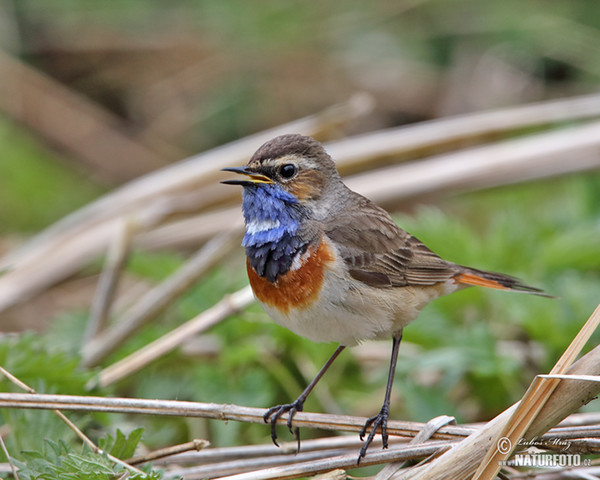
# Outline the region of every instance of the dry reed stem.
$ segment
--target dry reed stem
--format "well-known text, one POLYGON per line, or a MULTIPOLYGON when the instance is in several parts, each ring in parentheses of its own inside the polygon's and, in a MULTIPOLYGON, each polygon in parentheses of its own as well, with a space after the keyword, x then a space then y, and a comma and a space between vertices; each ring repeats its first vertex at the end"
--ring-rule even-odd
MULTIPOLYGON (((56 395, 0 393, 0 407, 54 409, 59 408, 80 411, 93 411, 199 417, 223 420, 231 420, 263 423, 264 409, 228 405, 206 404, 191 402, 56 395)), ((356 451, 346 455, 341 455, 332 462, 328 459, 310 461, 298 467, 283 466, 278 469, 260 472, 256 478, 291 478, 298 475, 306 475, 330 470, 334 468, 352 468, 356 461, 356 451)), ((365 418, 298 412, 295 418, 295 422, 298 426, 358 432, 364 423, 365 418)), ((422 449, 412 450, 408 447, 402 451, 396 450, 389 456, 379 456, 379 452, 368 454, 369 464, 379 462, 383 463, 411 458, 417 455, 427 456, 449 446, 445 441, 435 442, 436 448, 432 450, 422 449)), ((234 454, 238 455, 243 450, 242 457, 255 456, 263 458, 275 450, 273 445, 216 449, 215 458, 230 464, 234 454)), ((445 426, 433 435, 434 438, 444 440, 460 439, 475 432, 487 429, 487 425, 480 430, 462 426, 445 426)), ((390 434, 414 437, 425 425, 413 422, 390 421, 388 428, 390 434)), ((330 444, 332 453, 336 448, 355 445, 355 441, 344 436, 343 440, 336 438, 307 441, 304 445, 313 448, 318 444, 326 448, 330 444)), ((564 395, 568 395, 572 402, 570 407, 583 401, 581 395, 574 395, 574 391, 570 389, 560 394, 552 406, 552 400, 560 390, 561 385, 545 408, 558 411, 564 404, 564 395)), ((557 438, 570 438, 574 436, 599 433, 597 425, 592 432, 585 429, 589 427, 574 427, 569 435, 562 426, 557 429, 557 438)), ((598 368, 598 358, 600 354, 594 355, 589 354, 574 365, 574 370, 587 370, 592 367, 598 368), (582 361, 587 364, 581 368, 582 361)), ((598 420, 598 415, 581 415, 584 424, 598 420)), ((204 462, 209 461, 213 452, 209 450, 197 454, 204 462)), ((293 451, 295 443, 289 441, 289 450, 293 451)), ((306 458, 293 456, 290 461, 306 458)), ((550 431, 548 440, 555 437, 550 431)), ((576 420, 574 424, 581 424, 582 420, 576 420)), ((588 392, 588 398, 596 392, 588 392)), ((257 466, 266 465, 256 461, 257 466)), ((215 468, 221 468, 218 464, 214 464, 215 468)))
POLYGON ((19 480, 19 477, 18 472, 12 461, 7 448, 3 439, 2 435, 0 435, 0 446, 2 450, 2 451, 6 457, 9 465, 10 466, 10 470, 15 480, 19 480))
POLYGON ((508 136, 512 132, 533 127, 548 126, 576 120, 589 120, 600 117, 600 93, 535 103, 513 107, 449 117, 367 133, 354 137, 328 143, 326 147, 336 161, 338 167, 342 173, 372 168, 373 163, 380 164, 390 160, 391 155, 401 155, 406 156, 439 151, 445 147, 460 146, 464 144, 473 144, 474 140, 490 140, 508 136), (364 159, 369 159, 369 163, 365 165, 364 159))
MULTIPOLYGON (((325 458, 343 450, 347 453, 356 452, 364 445, 357 435, 348 435, 320 438, 313 440, 303 440, 301 452, 296 452, 297 442, 282 442, 279 449, 271 443, 260 445, 249 445, 236 447, 214 448, 199 452, 180 454, 168 461, 177 465, 191 465, 202 466, 208 469, 210 465, 217 470, 226 470, 228 474, 240 473, 257 468, 264 468, 277 464, 286 464, 287 460, 266 460, 272 457, 281 457, 293 454, 293 461, 300 462, 308 460, 307 452, 322 451, 325 458), (244 462, 253 459, 252 468, 244 462)), ((567 450, 569 454, 596 454, 600 452, 600 440, 593 440, 586 437, 587 433, 598 438, 599 428, 595 427, 594 432, 584 432, 580 430, 571 430, 567 436, 557 434, 556 429, 552 429, 549 434, 536 439, 538 445, 543 445, 546 450, 565 453, 565 446, 554 444, 557 439, 564 441, 569 438, 570 445, 567 450)), ((389 439, 392 446, 401 444, 406 445, 407 437, 393 437, 389 439)), ((372 450, 381 449, 381 441, 378 437, 372 445, 372 450)), ((158 463, 168 468, 168 463, 164 460, 158 463)), ((386 466, 377 476, 385 475, 386 466)), ((423 442, 415 442, 413 438, 409 443, 414 444, 423 442)))
POLYGON ((224 462, 216 463, 200 464, 193 466, 182 467, 169 469, 166 478, 174 478, 181 477, 187 480, 213 478, 217 478, 228 475, 232 475, 251 472, 264 469, 325 459, 350 453, 349 449, 331 449, 331 450, 294 453, 290 453, 282 455, 231 460, 224 462))
MULTIPOLYGON (((414 444, 423 443, 430 439, 440 428, 449 424, 456 424, 456 418, 444 415, 432 419, 426 423, 422 430, 410 441, 410 444, 414 444)), ((376 475, 374 480, 387 480, 393 477, 394 474, 406 466, 406 461, 401 462, 395 462, 387 465, 376 475)), ((440 452, 436 452, 437 455, 440 452)))
MULTIPOLYGON (((60 409, 78 411, 141 414, 208 418, 226 421, 237 421, 264 424, 263 416, 267 409, 225 404, 145 399, 45 394, 0 393, 0 408, 60 409)), ((335 415, 304 412, 297 412, 294 417, 295 426, 341 431, 360 432, 367 418, 342 415, 335 415)), ((388 424, 388 434, 412 438, 422 429, 424 423, 390 420, 388 424)), ((432 437, 439 440, 448 440, 467 437, 478 429, 469 427, 449 425, 438 430, 432 437)), ((279 419, 279 424, 285 424, 288 416, 284 415, 279 419)))
POLYGON ((233 166, 246 161, 248 156, 263 143, 273 137, 285 133, 294 132, 319 137, 367 113, 371 108, 371 100, 359 95, 345 103, 329 107, 316 114, 266 130, 180 161, 165 168, 136 179, 118 188, 97 200, 63 218, 37 235, 24 246, 0 259, 0 267, 7 266, 18 268, 40 257, 44 251, 51 251, 63 242, 102 223, 127 214, 132 214, 135 219, 140 208, 146 205, 182 192, 196 191, 200 185, 214 184, 220 176, 220 169, 227 166, 233 166))
MULTIPOLYGON (((222 480, 255 480, 288 479, 296 478, 339 469, 355 468, 357 464, 357 451, 352 453, 327 458, 263 469, 229 476, 218 477, 222 480)), ((386 450, 370 451, 361 459, 360 467, 387 463, 420 459, 434 454, 440 450, 450 448, 449 441, 442 442, 432 441, 426 444, 412 445, 401 447, 390 448, 386 450)))
MULTIPOLYGON (((279 134, 293 131, 313 135, 368 110, 368 102, 358 101, 316 116, 279 127, 189 159, 134 181, 63 219, 39 235, 22 248, 0 259, 0 268, 11 266, 12 270, 0 279, 0 311, 74 273, 95 256, 105 250, 114 218, 124 215, 144 219, 142 230, 153 231, 173 213, 182 212, 176 197, 182 198, 203 186, 214 184, 219 177, 218 170, 223 167, 243 163, 249 154, 265 140, 279 134), (162 207, 162 216, 157 215, 155 203, 166 202, 168 208, 162 207), (155 216, 153 222, 146 219, 151 213, 155 216)), ((413 136, 433 147, 454 142, 493 135, 511 128, 507 119, 513 114, 520 119, 516 123, 519 128, 559 121, 591 118, 600 115, 600 96, 584 97, 442 120, 400 130, 390 130, 359 137, 344 146, 340 141, 330 149, 342 167, 345 160, 344 147, 352 165, 359 161, 353 154, 361 143, 368 146, 365 150, 369 156, 361 160, 367 169, 374 156, 396 157, 415 150, 416 144, 410 142, 413 136), (399 135, 405 140, 399 145, 394 141, 399 135)), ((408 196, 431 192, 458 184, 459 188, 481 188, 490 184, 485 178, 481 184, 481 172, 465 186, 453 175, 446 179, 436 177, 440 186, 427 180, 425 189, 414 191, 414 186, 423 181, 423 174, 414 178, 413 187, 408 189, 408 196)), ((564 171, 593 147, 581 149, 573 138, 570 143, 563 145, 562 155, 568 152, 570 162, 562 162, 564 171)), ((397 197, 392 192, 401 193, 406 187, 403 177, 397 176, 403 183, 393 185, 381 201, 397 201, 408 197, 406 192, 397 197)), ((551 174, 542 170, 543 164, 538 161, 535 172, 527 174, 526 178, 537 178, 551 174)), ((213 236, 195 226, 195 236, 188 235, 188 242, 213 236)), ((389 182, 389 174, 410 174, 410 170, 406 171, 381 172, 389 182)), ((533 151, 544 146, 545 137, 540 137, 538 143, 531 145, 533 151)), ((188 204, 188 208, 201 209, 203 205, 194 202, 195 208, 188 204)), ((484 156, 477 154, 474 159, 476 165, 484 156)), ((236 198, 231 188, 226 198, 236 198)), ((518 181, 519 177, 512 175, 508 181, 518 181)), ((598 138, 597 131, 586 139, 598 138)), ((377 190, 377 183, 366 188, 377 190)), ((436 172, 427 171, 425 179, 436 172)), ((495 178, 494 185, 504 180, 495 178)), ((208 201, 213 202, 212 194, 208 201)))
MULTIPOLYGON (((106 455, 108 459, 130 471, 140 474, 145 475, 142 471, 124 461, 117 458, 97 446, 65 415, 59 410, 59 409, 53 408, 53 412, 74 432, 93 452, 106 455)), ((28 393, 25 395, 39 395, 35 390, 26 384, 2 367, 0 365, 0 373, 6 377, 10 381, 28 393)))
POLYGON ((53 79, 5 52, 0 51, 0 109, 6 112, 12 117, 31 128, 50 143, 61 147, 90 168, 97 175, 106 179, 125 181, 152 170, 168 165, 169 161, 181 157, 181 151, 175 147, 160 141, 158 137, 136 138, 124 133, 123 123, 117 116, 53 79))
MULTIPOLYGON (((350 188, 384 206, 394 205, 417 197, 451 191, 467 191, 543 178, 593 169, 600 167, 600 159, 596 153, 600 145, 600 121, 586 125, 554 131, 436 156, 420 161, 388 167, 348 177, 344 180, 350 188)), ((232 207, 162 224, 139 235, 138 243, 146 248, 159 248, 192 246, 206 240, 220 231, 243 227, 239 204, 232 207), (210 230, 205 229, 204 225, 212 225, 210 230)))
POLYGON ((225 296, 221 301, 192 319, 162 336, 158 339, 101 371, 94 383, 98 383, 101 387, 105 387, 139 370, 154 360, 171 351, 186 342, 193 336, 215 325, 232 314, 245 308, 255 300, 251 288, 248 286, 232 294, 225 296))
MULTIPOLYGON (((465 480, 473 475, 489 450, 495 447, 495 440, 499 437, 505 426, 519 406, 518 402, 489 422, 482 428, 461 442, 457 444, 449 451, 430 464, 414 468, 398 477, 398 479, 433 480, 451 478, 458 480, 465 480)), ((600 384, 584 381, 573 381, 561 381, 548 400, 525 433, 524 438, 535 438, 596 397, 600 392, 600 384)), ((600 347, 599 345, 571 366, 567 373, 575 375, 600 375, 600 347)), ((597 308, 590 318, 596 317, 599 311, 597 308)), ((560 365, 567 363, 561 358, 560 365)))
POLYGON ((147 324, 172 302, 181 295, 197 281, 208 271, 224 259, 238 243, 238 235, 226 233, 216 236, 208 242, 196 253, 189 258, 180 268, 164 281, 146 293, 116 321, 115 325, 85 344, 81 351, 83 366, 88 367, 96 365, 114 351, 137 331, 147 324))
POLYGON ((600 121, 585 125, 532 135, 524 138, 514 139, 437 156, 418 162, 385 168, 348 178, 347 184, 351 188, 381 204, 396 203, 400 200, 417 196, 448 191, 467 191, 555 176, 567 173, 592 169, 600 167, 600 159, 597 153, 600 146, 600 121))
POLYGON ((83 342, 87 343, 106 327, 111 309, 121 276, 131 249, 131 243, 134 232, 134 223, 125 216, 117 227, 109 246, 103 270, 99 278, 96 293, 92 302, 90 313, 84 336, 83 342))
POLYGON ((207 440, 195 439, 193 441, 160 449, 125 460, 128 464, 135 465, 146 463, 190 451, 199 451, 209 446, 211 444, 207 440))
MULTIPOLYGON (((228 464, 236 460, 257 458, 264 459, 275 456, 279 457, 293 454, 299 461, 303 460, 305 453, 317 451, 335 451, 347 450, 358 451, 363 443, 356 434, 345 434, 343 435, 303 440, 300 452, 297 451, 297 441, 280 442, 278 448, 271 442, 263 444, 212 448, 198 452, 179 454, 173 460, 178 464, 212 464, 217 465, 221 463, 228 464)), ((394 437, 389 438, 390 445, 406 445, 408 437, 394 437)), ((380 439, 375 439, 372 445, 376 448, 381 448, 382 444, 380 439)), ((160 461, 160 465, 165 465, 165 461, 160 461)))
MULTIPOLYGON (((523 437, 526 431, 535 419, 561 380, 556 378, 543 378, 538 376, 534 380, 520 402, 516 410, 503 429, 498 435, 486 455, 475 474, 472 480, 492 480, 500 469, 500 462, 505 461, 517 446, 519 439, 523 437), (508 439, 512 448, 501 449, 496 447, 499 441, 504 438, 508 439)), ((598 306, 551 370, 550 375, 564 375, 581 351, 600 323, 600 304, 598 306)))
POLYGON ((589 468, 578 468, 575 470, 565 469, 561 469, 557 471, 548 471, 536 473, 529 472, 511 477, 512 479, 517 480, 521 479, 526 480, 597 480, 600 476, 600 467, 591 467, 589 468))

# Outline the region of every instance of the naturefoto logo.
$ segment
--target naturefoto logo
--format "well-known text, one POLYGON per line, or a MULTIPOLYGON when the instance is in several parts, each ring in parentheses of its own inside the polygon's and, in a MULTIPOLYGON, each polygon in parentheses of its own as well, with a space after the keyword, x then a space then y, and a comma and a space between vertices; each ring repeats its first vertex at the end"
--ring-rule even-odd
MULTIPOLYGON (((520 439, 515 448, 527 448, 526 452, 516 453, 510 460, 500 461, 499 465, 503 466, 522 467, 541 468, 589 466, 591 463, 591 459, 582 459, 580 454, 572 454, 566 453, 572 444, 567 440, 557 438, 553 439, 545 439, 541 440, 536 438, 531 440, 520 439), (559 453, 540 452, 539 448, 543 448, 562 449, 559 453)), ((504 455, 508 454, 514 449, 511 440, 507 437, 501 437, 497 443, 497 448, 498 452, 504 455)))

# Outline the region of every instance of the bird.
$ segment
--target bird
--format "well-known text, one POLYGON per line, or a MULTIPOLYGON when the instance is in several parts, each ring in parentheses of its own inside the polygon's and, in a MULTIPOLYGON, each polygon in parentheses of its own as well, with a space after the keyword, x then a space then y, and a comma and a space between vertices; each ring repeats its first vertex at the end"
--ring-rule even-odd
POLYGON ((389 417, 391 392, 403 329, 414 320, 429 302, 439 297, 470 286, 476 286, 548 296, 543 290, 529 286, 511 276, 463 266, 441 258, 414 236, 400 228, 386 211, 367 198, 349 189, 344 183, 333 160, 321 143, 310 137, 297 134, 284 134, 264 143, 252 156, 246 166, 222 169, 241 176, 220 183, 243 186, 242 202, 245 230, 242 245, 245 249, 247 273, 255 298, 268 315, 278 324, 315 342, 336 342, 338 347, 316 376, 295 401, 268 409, 263 418, 266 423, 270 422, 272 442, 278 446, 276 425, 279 418, 288 412, 287 426, 300 442, 298 429, 293 430, 293 416, 302 410, 306 399, 322 376, 344 349, 372 339, 392 339, 392 351, 384 400, 380 411, 366 421, 360 433, 361 441, 369 433, 360 450, 357 463, 364 457, 377 432, 381 432, 383 448, 388 448, 387 424, 389 417))

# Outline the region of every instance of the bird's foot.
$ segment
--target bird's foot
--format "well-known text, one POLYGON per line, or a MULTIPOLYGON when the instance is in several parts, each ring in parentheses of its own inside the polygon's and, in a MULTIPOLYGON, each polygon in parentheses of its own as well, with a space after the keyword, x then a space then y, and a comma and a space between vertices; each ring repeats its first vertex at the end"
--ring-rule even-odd
POLYGON ((387 423, 389 415, 389 406, 384 404, 380 412, 376 415, 368 419, 362 429, 359 436, 362 441, 369 427, 371 427, 371 430, 366 440, 359 453, 357 464, 359 464, 361 460, 365 455, 368 448, 372 442, 376 433, 379 428, 381 429, 382 441, 384 450, 388 448, 388 444, 387 423))
POLYGON ((271 423, 271 439, 278 448, 276 426, 278 420, 283 414, 288 413, 287 424, 288 429, 297 440, 298 444, 298 452, 300 449, 300 441, 299 428, 294 429, 292 423, 294 415, 298 412, 302 412, 305 398, 300 397, 293 402, 289 404, 278 405, 270 408, 267 411, 263 416, 264 423, 271 423))

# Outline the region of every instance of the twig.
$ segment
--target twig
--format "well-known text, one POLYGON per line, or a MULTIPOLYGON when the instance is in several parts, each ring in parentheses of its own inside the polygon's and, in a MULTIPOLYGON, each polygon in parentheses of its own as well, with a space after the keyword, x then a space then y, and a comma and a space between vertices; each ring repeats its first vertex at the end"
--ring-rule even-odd
MULTIPOLYGON (((357 455, 354 453, 317 460, 276 467, 224 477, 219 477, 223 480, 256 480, 287 479, 296 478, 312 474, 320 473, 342 468, 352 468, 357 466, 357 455)), ((374 452, 370 450, 361 460, 361 466, 365 466, 419 459, 433 454, 439 451, 450 448, 449 441, 443 442, 434 441, 424 444, 393 448, 374 452)))
POLYGON ((179 454, 193 450, 199 451, 209 446, 211 444, 207 440, 195 439, 193 441, 157 450, 126 460, 127 464, 136 465, 179 454))
MULTIPOLYGON (((266 410, 261 408, 246 407, 237 405, 163 400, 124 398, 107 398, 103 397, 41 394, 30 395, 15 393, 0 393, 0 408, 64 409, 62 410, 144 414, 208 418, 226 421, 230 420, 264 424, 263 416, 266 410)), ((367 418, 342 415, 334 415, 304 412, 297 412, 294 417, 294 424, 298 426, 330 430, 357 432, 361 430, 367 418)), ((388 425, 388 434, 413 438, 423 427, 423 423, 389 420, 388 425)), ((447 426, 440 429, 433 437, 440 440, 453 439, 457 437, 463 438, 476 431, 476 429, 458 426, 447 426)), ((283 414, 278 423, 286 424, 287 416, 283 414)))
POLYGON ((0 85, 0 108, 16 119, 28 126, 51 143, 60 146, 103 178, 121 181, 128 180, 168 164, 170 160, 180 157, 182 152, 170 145, 166 145, 155 137, 151 139, 136 139, 124 134, 123 122, 107 110, 60 84, 54 80, 6 53, 0 52, 0 70, 2 78, 0 85), (61 118, 60 122, 51 120, 61 118))
POLYGON ((257 458, 228 461, 215 464, 215 463, 175 469, 169 471, 167 478, 175 478, 180 477, 189 480, 212 478, 221 477, 227 475, 233 475, 278 466, 285 466, 292 463, 296 464, 306 462, 325 459, 351 453, 346 449, 332 449, 334 450, 303 452, 291 454, 257 458))
POLYGON ((2 436, 0 434, 0 446, 7 459, 9 465, 13 476, 15 480, 19 480, 19 477, 18 472, 14 464, 13 464, 7 448, 6 447, 5 443, 2 436))
POLYGON ((576 468, 565 471, 567 469, 561 469, 557 471, 533 472, 530 471, 511 476, 511 480, 517 480, 521 479, 526 480, 569 480, 567 479, 576 480, 597 480, 600 476, 600 467, 590 467, 588 468, 576 468))
MULTIPOLYGON (((432 419, 426 423, 424 427, 410 442, 410 444, 416 444, 423 443, 430 439, 440 428, 447 425, 457 423, 454 417, 444 415, 432 419)), ((376 475, 374 480, 387 480, 393 477, 394 474, 400 470, 406 465, 405 461, 401 462, 394 462, 387 465, 376 475)))
MULTIPOLYGON (((290 123, 186 160, 130 183, 60 221, 32 240, 24 247, 0 259, 0 268, 11 267, 10 271, 0 278, 0 311, 72 274, 105 249, 110 235, 109 225, 116 216, 130 215, 136 219, 156 199, 175 196, 175 192, 197 191, 200 185, 212 185, 219 177, 218 169, 241 163, 265 140, 282 133, 296 132, 314 134, 332 123, 331 118, 323 121, 323 115, 290 123)), ((362 136, 344 146, 341 142, 331 146, 331 151, 342 166, 347 155, 356 162, 355 153, 360 145, 365 144, 370 156, 362 158, 365 162, 374 157, 394 158, 423 147, 409 141, 413 136, 432 147, 472 138, 470 131, 477 138, 509 129, 507 118, 516 111, 522 111, 520 127, 593 117, 600 115, 600 96, 590 96, 528 107, 442 120, 399 130, 376 132, 370 137, 362 136), (399 135, 408 143, 399 145, 393 142, 399 135), (429 137, 434 129, 440 138, 429 137)), ((489 170, 479 169, 478 164, 490 154, 500 162, 502 155, 517 154, 507 141, 498 148, 468 150, 463 157, 441 156, 430 160, 439 160, 427 164, 421 169, 409 166, 404 170, 383 171, 384 178, 371 178, 373 183, 357 189, 363 193, 375 192, 374 198, 384 202, 397 202, 412 196, 452 188, 479 188, 490 185, 489 170), (456 170, 455 163, 473 166, 468 184, 463 184, 460 179, 461 169, 456 170), (379 195, 380 183, 386 187, 379 195), (389 184, 394 177, 399 183, 389 184)), ((529 154, 539 151, 538 162, 533 171, 526 171, 526 179, 538 178, 552 174, 541 167, 547 152, 546 142, 555 149, 550 157, 555 164, 559 156, 563 169, 554 168, 554 174, 591 167, 600 136, 598 131, 580 127, 562 132, 558 137, 538 135, 532 137, 529 154), (556 143, 560 138, 565 142, 558 153, 556 143), (563 162, 566 154, 570 162, 563 162)), ((162 241, 172 238, 171 246, 185 244, 214 236, 214 228, 207 234, 206 223, 192 225, 184 240, 177 240, 183 230, 172 224, 168 235, 161 236, 162 241)), ((508 167, 503 169, 503 178, 493 177, 491 184, 519 181, 524 168, 531 159, 520 158, 515 165, 520 168, 511 173, 515 167, 514 159, 508 158, 508 167)), ((365 111, 365 107, 347 104, 332 115, 338 121, 365 111)), ((229 220, 226 230, 239 216, 239 207, 235 207, 233 216, 229 213, 223 213, 229 220)), ((221 200, 237 198, 231 188, 221 200)))
MULTIPOLYGON (((292 463, 298 463, 352 453, 356 454, 363 443, 356 434, 303 441, 301 451, 297 453, 297 442, 283 442, 280 449, 271 444, 255 445, 210 449, 201 452, 190 454, 185 454, 172 459, 176 465, 193 463, 197 466, 171 470, 168 476, 175 476, 180 475, 187 479, 213 477, 243 473, 248 471, 292 463)), ((406 438, 392 437, 389 442, 391 446, 406 445, 406 438)), ((381 448, 382 444, 380 439, 376 439, 373 444, 373 448, 381 448)))
POLYGON ((116 230, 110 243, 105 262, 105 266, 99 278, 97 290, 90 311, 87 327, 84 336, 83 342, 87 343, 105 328, 110 310, 119 281, 130 251, 132 236, 134 232, 134 223, 129 217, 124 217, 116 230))
MULTIPOLYGON (((104 454, 112 461, 135 473, 145 475, 145 473, 135 467, 128 464, 124 461, 117 458, 101 449, 92 442, 76 425, 57 408, 52 408, 53 412, 95 453, 104 454)), ((24 396, 39 396, 35 390, 27 385, 2 367, 0 365, 0 373, 4 375, 9 380, 20 388, 22 388, 29 393, 24 396)))
MULTIPOLYGON (((504 449, 493 447, 489 449, 473 478, 475 480, 492 480, 500 469, 501 462, 507 459, 517 445, 518 441, 524 434, 535 419, 561 380, 557 378, 546 378, 536 377, 520 402, 515 412, 506 423, 502 431, 498 433, 493 445, 497 444, 502 439, 507 438, 513 447, 504 449)), ((565 374, 600 323, 600 304, 590 317, 550 372, 550 376, 565 374)))
MULTIPOLYGON (((356 434, 349 434, 335 436, 303 440, 301 452, 297 452, 297 441, 281 442, 277 448, 272 442, 256 445, 248 445, 207 449, 202 451, 177 455, 173 460, 178 464, 209 464, 230 463, 234 460, 257 458, 263 459, 274 456, 283 456, 293 454, 295 459, 302 461, 304 453, 318 451, 349 450, 350 449, 357 450, 363 443, 356 434)), ((391 445, 407 444, 407 438, 394 436, 389 439, 391 445)), ((381 439, 375 439, 373 444, 375 448, 382 446, 381 439)), ((164 465, 163 460, 157 463, 164 465)))
POLYGON ((489 140, 510 136, 514 136, 514 132, 532 127, 558 125, 579 120, 590 120, 600 117, 600 94, 594 94, 534 103, 507 108, 461 115, 367 133, 354 137, 328 143, 327 147, 342 172, 352 172, 364 169, 368 158, 367 168, 372 169, 373 163, 388 163, 391 158, 423 156, 431 152, 438 152, 445 147, 447 149, 465 144, 472 145, 475 140, 489 140))
MULTIPOLYGON (((506 410, 479 430, 455 446, 448 452, 429 464, 411 469, 409 474, 403 474, 397 479, 425 480, 439 480, 447 478, 452 478, 456 480, 463 480, 471 477, 483 459, 485 454, 494 444, 494 440, 502 430, 519 405, 516 404, 506 410)), ((600 391, 600 385, 592 382, 574 380, 566 382, 561 382, 527 431, 524 438, 535 438, 594 398, 600 391)), ((600 375, 600 346, 598 346, 579 360, 569 369, 568 373, 578 375, 600 375)))
POLYGON ((49 252, 53 252, 65 242, 91 229, 104 237, 98 245, 92 244, 93 250, 92 256, 100 252, 108 239, 110 234, 101 228, 103 223, 109 223, 116 217, 131 215, 135 218, 140 207, 159 199, 184 191, 196 191, 200 184, 211 184, 217 181, 220 169, 227 166, 234 166, 245 161, 250 154, 263 143, 273 137, 284 133, 295 132, 320 137, 323 133, 346 123, 369 112, 371 108, 371 101, 363 95, 354 97, 347 102, 327 108, 316 114, 272 128, 178 162, 165 168, 137 179, 115 190, 55 223, 34 238, 26 245, 0 259, 0 268, 7 266, 18 268, 37 263, 49 252))
MULTIPOLYGON (((259 423, 263 423, 264 409, 237 406, 174 401, 58 395, 0 393, 0 407, 48 409, 60 408, 77 411, 92 411, 198 417, 259 423)), ((298 412, 294 419, 297 426, 343 431, 360 431, 366 418, 298 412)), ((233 458, 256 456, 262 458, 276 450, 272 445, 209 450, 194 455, 198 461, 212 461, 219 459, 230 463, 233 458)), ((564 427, 559 427, 550 431, 548 435, 540 438, 540 442, 550 442, 555 438, 568 438, 598 434, 598 426, 578 426, 571 429, 564 427)), ((305 441, 305 449, 323 447, 332 449, 356 446, 358 440, 346 437, 305 441)), ((391 435, 413 437, 424 428, 424 423, 389 421, 388 430, 391 435)), ((471 427, 449 425, 442 428, 432 436, 439 440, 450 440, 463 438, 477 431, 471 427)), ((334 468, 330 463, 309 466, 310 471, 324 471, 334 468)), ((588 366, 597 366, 596 357, 587 358, 588 366)), ((570 390, 567 395, 572 395, 574 402, 581 402, 581 393, 573 396, 570 390)), ((487 433, 481 435, 489 435, 488 425, 477 430, 487 433)), ((584 439, 574 440, 573 444, 585 444, 584 439)), ((284 445, 283 449, 276 452, 284 454, 289 453, 284 445)), ((560 398, 555 409, 565 404, 560 398)), ((349 456, 355 462, 356 452, 349 456)), ((290 442, 290 452, 296 443, 290 442)), ((394 457, 386 460, 395 461, 394 457)), ((281 418, 282 423, 287 420, 281 418)))
POLYGON ((181 267, 165 281, 148 292, 119 319, 115 325, 87 343, 82 349, 82 365, 86 367, 95 366, 121 345, 137 331, 159 314, 166 306, 183 293, 209 270, 221 261, 237 243, 237 234, 226 233, 217 236, 208 242, 181 267))
POLYGON ((348 186, 362 194, 382 204, 396 204, 402 200, 419 196, 447 191, 467 191, 549 177, 577 171, 583 171, 600 167, 600 159, 596 153, 600 144, 600 122, 593 122, 585 125, 553 131, 468 149, 458 152, 440 155, 418 162, 385 168, 358 175, 347 179, 348 186))
MULTIPOLYGON (((417 197, 452 191, 468 191, 600 168, 600 159, 596 153, 600 145, 600 121, 591 124, 554 131, 436 156, 420 161, 383 168, 366 173, 354 175, 345 179, 349 187, 381 204, 393 206, 417 197)), ((181 247, 197 244, 215 234, 219 227, 228 230, 233 225, 241 227, 241 215, 239 205, 221 210, 216 214, 211 212, 163 224, 138 236, 139 243, 148 248, 181 247), (212 222, 214 226, 208 233, 203 226, 212 222)), ((0 295, 3 282, 0 277, 0 295)))
POLYGON ((227 296, 217 304, 151 343, 101 371, 96 381, 100 386, 105 387, 137 371, 155 359, 173 350, 186 341, 192 336, 213 326, 230 315, 243 309, 254 301, 252 289, 248 286, 227 296))
MULTIPOLYGON (((263 424, 265 409, 248 407, 230 404, 221 404, 164 400, 40 394, 0 393, 0 408, 59 409, 77 411, 140 414, 207 418, 225 421, 229 420, 263 424)), ((367 418, 342 415, 335 415, 307 412, 297 412, 293 421, 297 426, 329 430, 359 432, 367 418)), ((555 427, 547 435, 540 438, 541 442, 550 441, 555 438, 566 439, 574 439, 597 435, 600 427, 596 425, 570 427, 555 427)), ((388 424, 388 431, 391 435, 412 438, 422 430, 425 424, 417 422, 409 422, 390 420, 388 424)), ((478 427, 458 426, 449 425, 439 429, 432 438, 440 440, 464 438, 480 430, 485 426, 478 427)), ((561 393, 558 403, 563 404, 562 396, 569 395, 574 403, 581 402, 581 393, 570 391, 561 393)), ((329 442, 334 442, 330 447, 337 448, 342 444, 336 442, 353 442, 348 439, 336 439, 319 440, 327 447, 329 442)), ((265 455, 264 447, 249 447, 249 455, 265 455)), ((585 360, 593 367, 594 355, 579 361, 576 365, 585 360)), ((597 415, 593 415, 591 420, 600 421, 597 415)), ((280 420, 283 425, 286 421, 285 414, 280 420)), ((590 414, 581 414, 582 417, 589 419, 590 414)), ((216 455, 212 449, 207 455, 216 455)), ((307 448, 306 442, 316 442, 307 440, 303 445, 307 448)), ((559 408, 548 404, 553 409, 559 408)), ((224 452, 229 449, 220 449, 224 452)))

